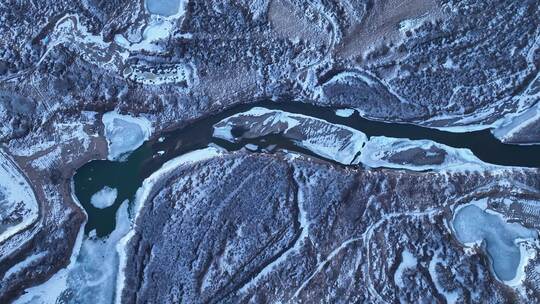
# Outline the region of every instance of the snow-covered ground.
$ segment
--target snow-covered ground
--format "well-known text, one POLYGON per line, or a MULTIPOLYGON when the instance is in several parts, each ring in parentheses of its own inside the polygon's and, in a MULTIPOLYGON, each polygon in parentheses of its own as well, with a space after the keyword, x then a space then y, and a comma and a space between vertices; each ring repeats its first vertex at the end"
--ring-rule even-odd
MULTIPOLYGON (((119 299, 124 281, 123 275, 117 273, 125 263, 124 247, 132 235, 132 225, 138 212, 153 186, 160 178, 182 165, 204 160, 221 154, 222 150, 215 148, 208 148, 191 152, 169 161, 143 182, 143 186, 138 190, 135 203, 134 214, 128 213, 128 201, 126 200, 122 203, 116 214, 116 228, 108 237, 98 238, 93 230, 88 236, 84 236, 84 225, 80 229, 79 234, 71 256, 69 265, 52 276, 49 280, 42 284, 25 290, 25 293, 13 303, 18 304, 40 304, 63 303, 79 303, 83 304, 106 303, 112 303, 115 298, 119 299)), ((5 273, 9 275, 25 265, 33 262, 41 256, 39 254, 24 260, 5 273)))
POLYGON ((147 141, 152 132, 152 126, 150 121, 143 117, 134 117, 127 115, 123 115, 116 112, 108 112, 103 115, 102 121, 105 127, 105 134, 108 144, 109 149, 108 158, 110 160, 122 160, 131 152, 141 146, 146 139, 147 141))
POLYGON ((45 257, 46 253, 47 252, 38 252, 40 253, 33 254, 24 260, 16 264, 12 267, 8 269, 5 273, 3 277, 3 279, 7 278, 14 274, 18 273, 20 271, 26 268, 35 262, 36 262, 45 257))
POLYGON ((468 170, 485 168, 491 165, 485 163, 478 159, 469 149, 460 149, 451 147, 428 140, 413 140, 380 136, 376 137, 371 137, 362 150, 359 161, 367 166, 375 168, 381 167, 419 171, 432 170, 468 170), (391 156, 395 156, 398 153, 417 148, 425 151, 423 158, 428 159, 431 157, 435 157, 433 149, 446 152, 441 163, 414 164, 412 161, 418 161, 421 155, 416 155, 411 158, 411 162, 407 163, 404 162, 400 163, 390 161, 391 156))
MULTIPOLYGON (((133 213, 130 217, 132 218, 132 222, 136 225, 137 217, 144 203, 148 198, 153 187, 159 180, 179 167, 185 165, 202 161, 221 155, 224 151, 221 149, 214 147, 209 147, 207 148, 190 152, 166 162, 163 166, 143 181, 143 184, 137 191, 134 204, 133 213)), ((124 237, 117 242, 116 251, 119 257, 118 270, 118 274, 116 278, 116 282, 115 303, 122 303, 121 299, 121 295, 125 282, 124 271, 127 261, 127 256, 125 252, 125 248, 134 234, 134 229, 131 229, 124 237)))
POLYGON ((118 193, 117 189, 108 187, 109 186, 105 186, 99 191, 92 195, 91 200, 91 204, 95 207, 101 209, 109 207, 113 205, 117 197, 117 193, 118 193))
POLYGON ((463 206, 456 210, 452 222, 452 226, 458 240, 466 246, 474 246, 481 242, 485 242, 485 249, 490 257, 492 263, 492 267, 495 273, 500 280, 510 285, 514 285, 521 281, 528 254, 525 249, 525 243, 538 239, 538 232, 533 229, 529 229, 524 227, 518 223, 506 221, 503 216, 489 209, 483 209, 479 206, 486 205, 486 202, 476 202, 463 206))
POLYGON ((124 77, 140 83, 154 85, 176 83, 183 83, 189 87, 197 80, 194 67, 188 64, 178 63, 178 64, 159 66, 137 65, 133 65, 128 68, 124 69, 124 77))
POLYGON ((447 267, 446 262, 444 258, 444 254, 440 248, 439 250, 435 251, 432 258, 429 263, 428 270, 432 280, 439 294, 443 295, 445 297, 447 304, 453 304, 458 303, 459 295, 456 290, 451 291, 441 286, 440 279, 440 275, 436 267, 438 263, 441 263, 443 267, 447 267))
POLYGON ((178 20, 185 14, 186 0, 146 0, 146 8, 149 14, 145 28, 142 34, 142 38, 138 41, 129 41, 130 37, 127 38, 120 34, 115 36, 114 41, 120 46, 130 51, 146 51, 158 53, 164 51, 163 46, 159 45, 159 41, 168 39, 177 25, 178 20))
POLYGON ((106 42, 102 33, 95 35, 81 22, 77 14, 66 14, 56 22, 53 29, 49 33, 41 42, 46 46, 46 51, 37 64, 38 66, 44 60, 53 49, 60 45, 77 50, 84 59, 105 69, 116 71, 119 65, 125 61, 130 54, 124 50, 120 50, 113 42, 106 42))
POLYGON ((416 270, 418 262, 416 257, 415 257, 413 253, 412 253, 407 250, 403 250, 401 257, 401 262, 397 268, 394 274, 394 283, 400 288, 406 288, 403 277, 403 272, 407 269, 411 269, 414 271, 418 271, 416 270))
POLYGON ((37 220, 39 208, 38 204, 32 189, 22 172, 5 152, 0 149, 0 242, 15 234, 37 220))
POLYGON ((79 233, 70 258, 70 262, 68 266, 54 274, 49 280, 42 284, 31 288, 26 289, 24 294, 14 301, 13 304, 40 304, 61 303, 59 298, 68 288, 67 282, 68 276, 76 264, 75 263, 79 254, 84 233, 84 225, 79 229, 79 233))
POLYGON ((355 156, 359 153, 367 139, 366 135, 359 131, 349 127, 341 125, 333 124, 318 118, 276 110, 271 110, 260 107, 255 107, 245 112, 236 114, 225 119, 214 125, 213 137, 224 139, 233 142, 246 138, 256 138, 272 134, 281 134, 286 138, 290 139, 297 145, 325 158, 330 159, 343 164, 356 164, 355 156), (237 128, 248 130, 240 138, 236 138, 232 133, 237 128))
POLYGON ((524 112, 519 115, 503 119, 498 127, 492 130, 493 135, 497 138, 503 142, 508 139, 521 130, 538 121, 540 121, 540 101, 536 105, 524 112))

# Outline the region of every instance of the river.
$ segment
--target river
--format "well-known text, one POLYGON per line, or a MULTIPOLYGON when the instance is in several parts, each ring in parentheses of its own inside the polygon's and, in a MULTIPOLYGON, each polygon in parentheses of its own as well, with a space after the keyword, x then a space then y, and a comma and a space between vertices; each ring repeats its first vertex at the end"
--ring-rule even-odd
POLYGON ((390 123, 373 121, 362 118, 356 113, 349 117, 343 117, 335 115, 335 109, 303 103, 261 101, 257 103, 246 105, 240 105, 212 116, 198 120, 183 128, 161 134, 161 140, 155 139, 146 142, 129 156, 127 161, 122 162, 103 160, 94 160, 79 168, 74 176, 75 194, 88 214, 88 221, 85 228, 86 233, 95 229, 98 236, 108 235, 115 227, 115 215, 118 208, 125 199, 132 201, 143 180, 168 160, 194 150, 206 147, 210 144, 216 144, 230 151, 239 150, 249 142, 261 147, 275 144, 279 148, 299 152, 321 158, 308 150, 296 146, 289 140, 277 135, 268 136, 252 140, 244 140, 237 143, 233 143, 212 137, 214 124, 234 114, 244 112, 254 107, 262 107, 305 115, 325 120, 331 123, 345 125, 358 130, 369 136, 383 136, 401 138, 430 140, 456 148, 466 148, 471 150, 478 158, 487 163, 506 166, 540 167, 540 145, 521 146, 502 144, 487 130, 462 133, 454 133, 407 124, 390 123), (103 209, 95 208, 90 202, 91 196, 105 186, 118 189, 118 193, 115 203, 110 207, 103 209))

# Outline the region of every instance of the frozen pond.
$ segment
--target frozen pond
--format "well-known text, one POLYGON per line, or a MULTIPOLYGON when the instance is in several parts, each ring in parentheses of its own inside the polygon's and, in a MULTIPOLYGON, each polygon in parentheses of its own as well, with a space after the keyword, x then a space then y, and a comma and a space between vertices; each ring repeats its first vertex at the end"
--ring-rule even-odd
POLYGON ((513 280, 516 276, 522 258, 520 248, 516 242, 519 239, 529 239, 536 238, 537 234, 534 230, 526 228, 517 223, 510 223, 505 221, 499 215, 486 212, 477 206, 471 204, 458 210, 453 221, 453 227, 459 241, 465 244, 465 245, 478 242, 484 242, 486 251, 491 259, 494 272, 500 280, 507 281, 513 280))
POLYGON ((146 0, 146 8, 151 14, 155 14, 167 17, 172 16, 178 13, 180 6, 181 0, 146 0))

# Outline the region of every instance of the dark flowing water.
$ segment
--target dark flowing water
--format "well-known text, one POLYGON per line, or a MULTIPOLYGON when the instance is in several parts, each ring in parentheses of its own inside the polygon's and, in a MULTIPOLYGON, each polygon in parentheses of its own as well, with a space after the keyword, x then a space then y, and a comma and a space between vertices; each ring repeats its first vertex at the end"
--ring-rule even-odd
POLYGON ((115 214, 122 201, 133 199, 143 180, 156 170, 165 162, 175 157, 197 149, 207 147, 211 142, 231 151, 238 150, 248 143, 252 143, 262 148, 274 144, 279 148, 291 150, 318 157, 308 150, 296 146, 290 141, 278 135, 273 135, 237 143, 232 143, 212 137, 214 124, 237 113, 244 112, 256 106, 285 111, 323 119, 329 122, 348 126, 358 130, 369 136, 385 136, 389 137, 430 140, 456 148, 468 148, 480 159, 488 163, 507 166, 540 167, 540 145, 522 146, 502 144, 487 130, 462 133, 451 133, 412 125, 372 121, 362 118, 356 113, 350 117, 340 117, 335 114, 335 109, 300 103, 279 103, 267 101, 254 104, 238 106, 213 116, 196 121, 184 128, 162 134, 164 140, 160 142, 156 140, 146 142, 129 156, 126 162, 102 160, 91 161, 79 169, 74 176, 75 195, 88 213, 88 222, 86 226, 86 232, 96 229, 97 235, 102 236, 109 234, 115 228, 115 214), (92 195, 105 186, 118 189, 118 196, 113 206, 103 209, 98 209, 89 204, 92 195), (164 151, 164 155, 158 155, 157 151, 164 151))

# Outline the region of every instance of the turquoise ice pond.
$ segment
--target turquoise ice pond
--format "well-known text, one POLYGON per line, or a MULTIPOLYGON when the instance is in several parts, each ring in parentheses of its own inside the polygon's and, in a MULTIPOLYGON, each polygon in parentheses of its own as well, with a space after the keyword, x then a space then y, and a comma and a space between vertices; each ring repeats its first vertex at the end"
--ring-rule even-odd
POLYGON ((149 13, 164 16, 166 17, 174 15, 178 13, 182 0, 146 0, 146 8, 149 13))
POLYGON ((537 233, 535 230, 526 228, 518 223, 510 223, 504 220, 501 216, 487 212, 475 205, 471 204, 458 210, 453 220, 453 228, 459 241, 465 244, 483 241, 485 249, 491 260, 493 270, 499 279, 505 281, 510 281, 515 278, 522 258, 520 248, 516 241, 522 239, 532 239, 537 238, 537 233))

